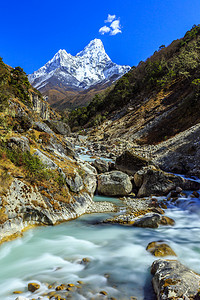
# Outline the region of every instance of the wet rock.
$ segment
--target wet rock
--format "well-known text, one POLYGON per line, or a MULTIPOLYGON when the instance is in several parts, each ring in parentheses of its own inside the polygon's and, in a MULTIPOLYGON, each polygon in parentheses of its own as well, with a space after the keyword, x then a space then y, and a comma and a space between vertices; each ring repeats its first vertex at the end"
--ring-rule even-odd
POLYGON ((28 291, 32 292, 33 293, 40 288, 40 285, 36 283, 29 283, 28 286, 28 291))
POLYGON ((146 249, 149 252, 153 255, 157 257, 173 256, 177 256, 175 252, 174 252, 170 246, 165 243, 161 242, 157 241, 159 242, 153 242, 149 243, 146 249))
POLYGON ((105 291, 100 291, 99 293, 102 295, 106 296, 107 295, 109 294, 105 291))
POLYGON ((100 159, 96 159, 93 163, 92 165, 94 166, 99 174, 103 173, 108 172, 109 168, 109 163, 107 161, 100 159))
POLYGON ((55 290, 58 291, 65 290, 67 288, 66 285, 62 284, 58 286, 57 286, 55 290))
POLYGON ((157 228, 159 227, 160 219, 161 221, 161 216, 160 214, 152 213, 148 213, 143 216, 139 218, 134 221, 133 226, 137 227, 150 228, 157 228))
POLYGON ((171 226, 175 225, 175 221, 173 219, 166 216, 162 216, 161 221, 160 219, 160 224, 163 225, 171 225, 171 226))
POLYGON ((193 191, 192 195, 190 195, 196 197, 194 198, 199 198, 200 196, 200 195, 197 191, 193 191))
POLYGON ((118 171, 112 171, 110 172, 109 172, 99 175, 98 180, 98 190, 99 194, 105 195, 108 196, 124 196, 129 194, 132 190, 132 185, 128 175, 122 172, 118 171))
POLYGON ((82 259, 80 263, 86 265, 89 263, 90 263, 91 259, 90 261, 90 258, 86 257, 82 259))
POLYGON ((133 175, 142 168, 148 165, 149 164, 149 160, 146 159, 137 155, 132 151, 125 150, 127 151, 123 152, 120 156, 119 155, 116 159, 115 165, 116 169, 126 173, 130 175, 133 175))
POLYGON ((29 300, 31 299, 21 296, 20 296, 15 299, 16 300, 29 300))
POLYGON ((200 276, 188 268, 183 265, 177 260, 165 260, 159 259, 152 264, 151 271, 153 275, 152 283, 153 283, 154 290, 157 296, 157 299, 165 300, 168 299, 199 299, 198 295, 200 288, 200 276))
POLYGON ((19 137, 21 138, 17 137, 11 137, 7 142, 7 147, 11 149, 11 150, 18 151, 27 152, 25 151, 30 151, 29 141, 28 138, 27 138, 23 136, 19 137))

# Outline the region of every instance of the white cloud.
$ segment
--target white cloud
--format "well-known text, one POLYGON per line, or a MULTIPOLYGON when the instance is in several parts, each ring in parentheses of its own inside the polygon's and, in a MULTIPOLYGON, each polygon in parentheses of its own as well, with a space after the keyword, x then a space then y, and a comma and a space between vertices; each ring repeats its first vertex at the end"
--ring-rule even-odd
POLYGON ((123 32, 119 29, 115 29, 111 31, 110 34, 111 35, 113 36, 119 33, 121 33, 123 32))
POLYGON ((112 29, 110 33, 111 35, 115 35, 119 33, 122 33, 121 29, 120 20, 114 20, 111 24, 110 26, 112 29))
POLYGON ((99 33, 102 35, 107 34, 111 34, 109 35, 113 36, 117 34, 122 33, 120 21, 119 17, 118 19, 116 19, 116 15, 112 15, 108 14, 107 20, 103 21, 107 23, 112 23, 108 26, 104 26, 99 29, 99 33))
POLYGON ((108 27, 106 26, 104 26, 99 29, 99 33, 103 35, 106 33, 108 33, 112 30, 108 27))
POLYGON ((112 15, 108 14, 107 20, 103 21, 106 23, 110 23, 115 20, 113 19, 116 19, 116 15, 112 15))

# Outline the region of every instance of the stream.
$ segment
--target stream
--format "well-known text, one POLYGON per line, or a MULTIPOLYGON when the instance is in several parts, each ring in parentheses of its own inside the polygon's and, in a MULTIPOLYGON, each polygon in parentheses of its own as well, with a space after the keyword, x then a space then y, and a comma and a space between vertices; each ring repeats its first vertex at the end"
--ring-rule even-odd
MULTIPOLYGON (((0 250, 0 300, 14 300, 18 297, 12 291, 23 291, 22 295, 31 299, 49 299, 44 294, 51 291, 47 286, 51 284, 55 285, 71 283, 77 285, 77 281, 81 281, 81 288, 77 288, 71 299, 104 299, 103 295, 98 298, 101 291, 106 291, 110 297, 126 300, 136 296, 138 300, 146 299, 151 300, 156 299, 152 289, 150 267, 155 258, 145 250, 149 242, 163 240, 169 244, 176 253, 179 261, 200 274, 200 224, 199 220, 200 214, 200 200, 196 198, 191 198, 189 193, 185 198, 181 198, 175 203, 169 203, 166 215, 174 219, 176 223, 175 226, 161 226, 157 229, 129 227, 124 227, 119 225, 103 224, 98 223, 113 214, 99 214, 85 215, 75 220, 52 227, 38 227, 25 232, 23 237, 1 245, 0 250), (41 285, 39 290, 33 294, 27 291, 28 282, 35 282, 41 285)), ((111 201, 120 206, 123 204, 118 199, 99 196, 95 196, 93 201, 111 201)))

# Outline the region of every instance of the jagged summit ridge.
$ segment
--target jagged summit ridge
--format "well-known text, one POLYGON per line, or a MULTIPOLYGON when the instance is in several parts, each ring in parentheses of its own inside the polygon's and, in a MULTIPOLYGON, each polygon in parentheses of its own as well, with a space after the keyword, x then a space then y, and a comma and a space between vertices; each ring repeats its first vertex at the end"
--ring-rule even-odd
POLYGON ((38 70, 33 73, 29 75, 29 80, 32 84, 32 85, 38 89, 42 88, 49 83, 56 85, 61 84, 67 88, 82 90, 109 79, 114 76, 116 80, 130 70, 130 66, 123 66, 113 63, 105 51, 103 43, 100 39, 94 39, 81 51, 74 56, 64 50, 60 49, 54 56, 54 57, 38 70))

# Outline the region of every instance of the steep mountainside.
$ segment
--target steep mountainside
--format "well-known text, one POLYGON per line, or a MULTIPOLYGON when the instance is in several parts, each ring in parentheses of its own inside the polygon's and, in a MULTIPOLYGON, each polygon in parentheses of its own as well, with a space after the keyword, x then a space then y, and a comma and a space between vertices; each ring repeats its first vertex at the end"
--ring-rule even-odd
POLYGON ((155 144, 171 137, 178 133, 187 129, 200 121, 199 105, 200 101, 200 26, 194 26, 191 30, 187 32, 183 38, 175 41, 167 47, 163 46, 144 62, 140 62, 138 66, 132 69, 120 79, 112 89, 108 90, 102 94, 96 95, 90 104, 86 107, 77 109, 70 114, 69 119, 69 124, 75 128, 84 126, 86 127, 95 125, 95 127, 105 121, 97 134, 106 136, 109 139, 123 138, 127 140, 137 142, 141 144, 155 144))
MULTIPOLYGON (((94 39, 80 52, 75 57, 63 50, 59 50, 49 62, 29 76, 29 80, 35 88, 39 89, 44 94, 49 96, 49 103, 56 103, 57 101, 62 100, 74 103, 77 95, 82 91, 85 91, 90 88, 100 84, 104 88, 110 84, 130 70, 130 66, 121 66, 113 63, 105 51, 102 41, 98 39, 94 39)), ((86 103, 84 99, 82 103, 86 103)), ((102 88, 97 87, 97 90, 102 88)))
POLYGON ((69 137, 70 133, 69 127, 60 120, 60 116, 51 109, 38 91, 33 89, 28 80, 26 75, 20 67, 13 69, 4 64, 0 58, 0 243, 18 235, 26 228, 33 225, 51 225, 74 218, 86 212, 92 212, 95 208, 92 199, 96 186, 96 170, 86 163, 80 162, 76 156, 69 137))

